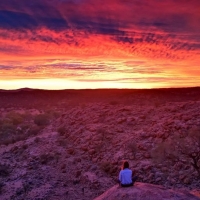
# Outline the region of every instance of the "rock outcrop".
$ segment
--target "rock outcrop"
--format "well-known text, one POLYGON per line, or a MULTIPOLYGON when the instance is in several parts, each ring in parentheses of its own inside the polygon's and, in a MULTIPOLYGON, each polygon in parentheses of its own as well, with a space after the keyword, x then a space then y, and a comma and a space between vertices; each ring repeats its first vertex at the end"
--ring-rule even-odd
POLYGON ((199 200, 200 198, 192 194, 186 190, 175 190, 167 189, 161 186, 150 184, 140 183, 138 182, 132 187, 123 188, 118 185, 114 186, 98 197, 93 200, 199 200))

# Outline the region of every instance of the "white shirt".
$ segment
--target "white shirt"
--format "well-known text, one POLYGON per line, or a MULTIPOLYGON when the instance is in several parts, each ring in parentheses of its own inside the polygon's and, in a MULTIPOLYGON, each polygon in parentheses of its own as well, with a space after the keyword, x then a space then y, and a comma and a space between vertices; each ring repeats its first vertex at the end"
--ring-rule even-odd
POLYGON ((131 184, 132 182, 132 170, 131 170, 127 168, 125 168, 125 169, 120 171, 119 175, 119 179, 122 185, 123 184, 131 184))

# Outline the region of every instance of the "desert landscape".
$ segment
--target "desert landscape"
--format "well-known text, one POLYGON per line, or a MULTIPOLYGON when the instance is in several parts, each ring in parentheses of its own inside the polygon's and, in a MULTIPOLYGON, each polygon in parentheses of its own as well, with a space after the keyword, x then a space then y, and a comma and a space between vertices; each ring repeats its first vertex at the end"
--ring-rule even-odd
POLYGON ((90 200, 95 199, 99 200, 108 199, 144 199, 200 199, 200 87, 195 88, 163 89, 108 89, 86 90, 68 90, 56 91, 25 89, 8 91, 0 90, 0 200, 6 200, 37 200, 41 199, 56 200, 90 200), (123 160, 128 160, 133 171, 138 177, 136 185, 125 190, 117 187, 118 174, 123 160))

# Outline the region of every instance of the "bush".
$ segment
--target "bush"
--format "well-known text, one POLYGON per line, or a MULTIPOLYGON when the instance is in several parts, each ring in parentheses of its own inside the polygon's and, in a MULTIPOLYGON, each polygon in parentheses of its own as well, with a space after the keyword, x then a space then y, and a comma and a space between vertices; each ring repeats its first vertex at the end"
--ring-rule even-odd
POLYGON ((116 166, 115 166, 109 162, 107 161, 103 162, 102 162, 100 166, 101 169, 108 174, 111 175, 115 174, 117 171, 116 166))
POLYGON ((13 125, 11 120, 8 118, 2 118, 0 121, 0 126, 4 124, 12 124, 13 125))
POLYGON ((61 116, 60 112, 55 112, 57 111, 53 112, 53 117, 55 118, 59 118, 61 116))
POLYGON ((27 121, 29 121, 33 119, 33 115, 28 111, 27 111, 21 116, 27 121))
POLYGON ((134 157, 135 157, 136 154, 138 149, 137 146, 136 142, 134 141, 130 141, 129 143, 128 141, 127 147, 131 152, 134 157))
POLYGON ((176 135, 171 138, 169 138, 161 144, 157 145, 155 149, 151 152, 152 156, 153 159, 158 162, 164 162, 169 161, 173 163, 174 164, 179 162, 184 164, 184 160, 185 161, 189 164, 195 169, 198 174, 199 178, 200 176, 200 128, 193 128, 195 129, 191 129, 188 133, 187 136, 183 137, 180 135, 176 135))
POLYGON ((47 115, 51 118, 58 118, 60 116, 60 112, 52 110, 48 110, 45 112, 46 114, 47 115))
POLYGON ((2 190, 5 184, 2 182, 0 182, 0 194, 2 194, 2 191, 4 190, 2 190))
POLYGON ((31 126, 28 132, 29 137, 30 136, 34 135, 34 136, 38 134, 41 130, 41 128, 37 126, 33 126, 32 128, 31 126))
POLYGON ((30 124, 28 123, 20 125, 19 130, 19 132, 28 132, 26 131, 30 128, 30 124))
POLYGON ((44 114, 40 114, 36 116, 35 115, 34 122, 35 124, 39 126, 43 126, 48 125, 50 121, 49 116, 50 115, 44 114))
POLYGON ((13 112, 11 112, 7 114, 6 117, 6 118, 10 119, 13 125, 17 125, 21 124, 24 120, 21 114, 19 113, 13 112))
POLYGON ((6 121, 7 122, 3 122, 0 127, 0 129, 1 143, 2 143, 4 139, 7 139, 11 137, 13 133, 14 134, 16 131, 16 127, 12 124, 11 124, 6 121))
POLYGON ((5 165, 0 164, 0 177, 8 177, 10 174, 11 173, 9 167, 5 165))
POLYGON ((41 164, 45 165, 49 163, 50 162, 52 162, 57 163, 59 158, 59 155, 56 153, 52 154, 46 153, 42 154, 41 154, 39 158, 41 164))
POLYGON ((60 126, 62 127, 59 127, 57 131, 58 131, 58 133, 62 136, 65 134, 66 130, 64 126, 60 126))

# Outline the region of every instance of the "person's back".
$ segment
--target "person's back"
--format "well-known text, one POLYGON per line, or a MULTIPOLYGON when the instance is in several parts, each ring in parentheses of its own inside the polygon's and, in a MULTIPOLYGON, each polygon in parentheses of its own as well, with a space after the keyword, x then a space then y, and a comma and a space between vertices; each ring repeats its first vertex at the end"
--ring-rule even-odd
POLYGON ((122 170, 121 170, 119 174, 119 179, 121 183, 121 184, 126 185, 133 183, 132 182, 132 170, 131 170, 127 168, 126 168, 122 170))
POLYGON ((123 164, 122 169, 119 174, 119 182, 122 187, 134 186, 133 185, 134 183, 137 179, 137 177, 132 178, 132 170, 129 169, 129 164, 126 160, 123 164))

